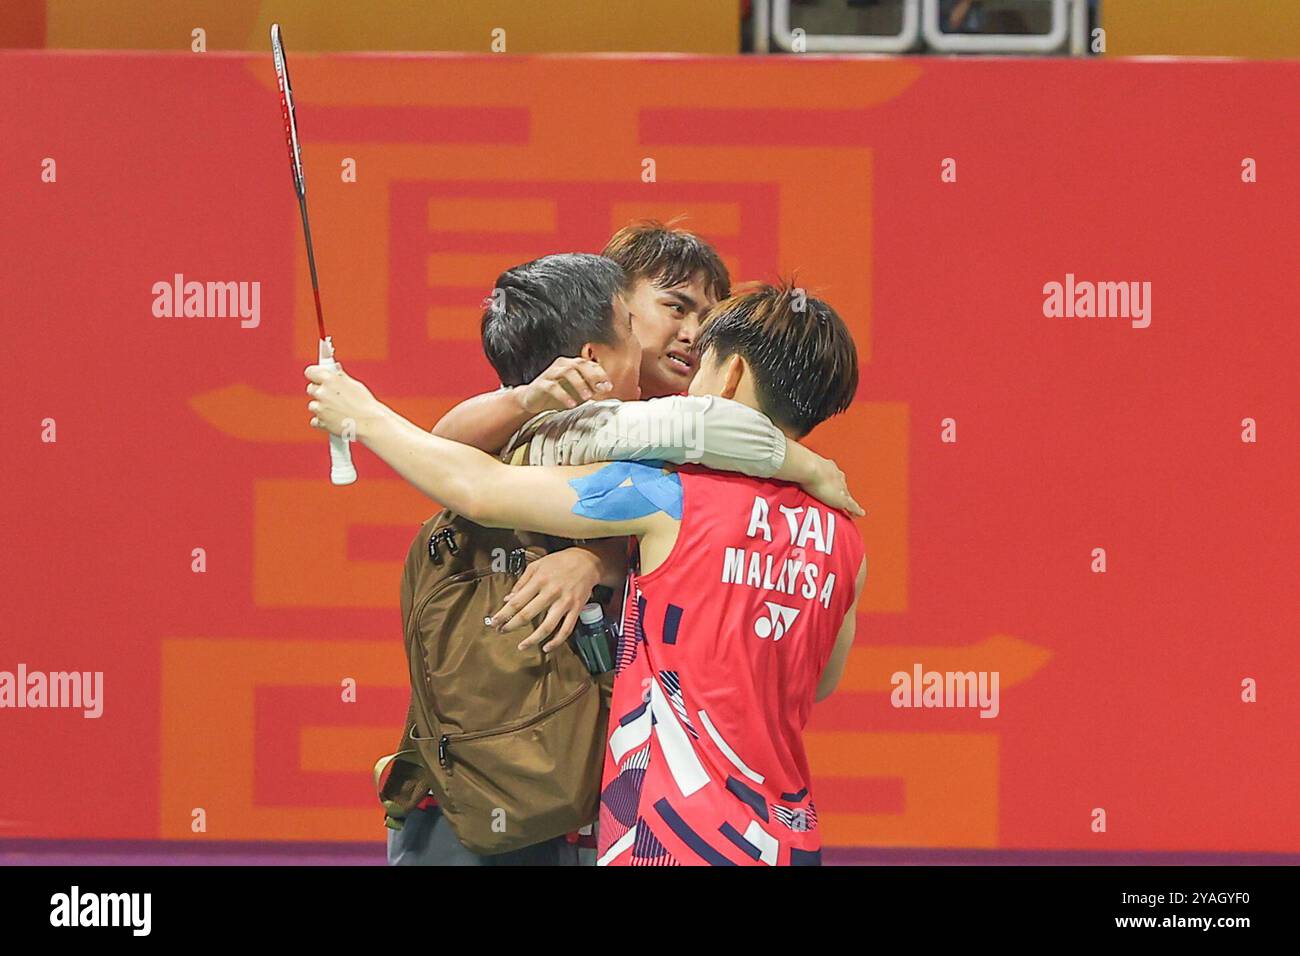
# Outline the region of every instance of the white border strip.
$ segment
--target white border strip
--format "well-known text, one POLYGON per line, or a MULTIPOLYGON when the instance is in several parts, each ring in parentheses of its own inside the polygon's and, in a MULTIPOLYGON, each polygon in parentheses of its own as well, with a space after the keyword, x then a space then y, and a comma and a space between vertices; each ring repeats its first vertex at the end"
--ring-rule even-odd
POLYGON ((1052 27, 1047 34, 977 34, 947 33, 941 30, 939 23, 940 13, 939 0, 924 0, 922 30, 926 43, 935 50, 941 52, 1011 53, 1049 53, 1061 50, 1066 42, 1070 19, 1066 10, 1066 0, 1043 0, 1052 4, 1052 27))
POLYGON ((712 723, 705 711, 699 710, 698 715, 709 736, 723 753, 740 772, 754 782, 760 784, 764 783, 765 777, 749 768, 721 736, 712 723))
MULTIPOLYGON (((901 0, 903 16, 900 33, 892 36, 866 35, 813 34, 802 37, 805 52, 843 52, 898 53, 908 51, 916 46, 921 34, 920 0, 901 0)), ((777 46, 788 52, 793 52, 794 38, 790 26, 790 0, 771 0, 771 38, 777 46)), ((761 5, 766 0, 755 0, 755 6, 761 5)))

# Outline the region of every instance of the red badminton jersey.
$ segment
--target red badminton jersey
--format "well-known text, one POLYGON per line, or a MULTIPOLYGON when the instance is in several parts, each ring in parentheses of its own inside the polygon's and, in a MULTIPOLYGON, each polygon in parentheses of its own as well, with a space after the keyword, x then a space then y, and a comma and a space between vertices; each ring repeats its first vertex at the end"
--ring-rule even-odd
POLYGON ((601 865, 819 865, 821 842, 802 733, 812 708, 816 688, 854 594, 864 546, 848 515, 830 509, 791 485, 688 467, 679 470, 684 500, 679 538, 664 564, 644 575, 632 572, 619 643, 601 795, 598 854, 601 865))

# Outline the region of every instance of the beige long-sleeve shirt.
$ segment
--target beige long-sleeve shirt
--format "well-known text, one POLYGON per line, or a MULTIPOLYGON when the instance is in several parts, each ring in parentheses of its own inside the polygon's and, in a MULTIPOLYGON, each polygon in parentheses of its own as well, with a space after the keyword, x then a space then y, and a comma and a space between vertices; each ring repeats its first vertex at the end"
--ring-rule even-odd
POLYGON ((673 396, 645 401, 623 402, 616 400, 588 402, 573 409, 537 415, 509 440, 502 457, 508 461, 525 442, 529 446, 523 461, 532 465, 573 465, 626 460, 660 460, 676 464, 693 463, 718 470, 737 472, 756 477, 770 477, 784 464, 787 438, 763 413, 738 402, 713 396, 673 396))

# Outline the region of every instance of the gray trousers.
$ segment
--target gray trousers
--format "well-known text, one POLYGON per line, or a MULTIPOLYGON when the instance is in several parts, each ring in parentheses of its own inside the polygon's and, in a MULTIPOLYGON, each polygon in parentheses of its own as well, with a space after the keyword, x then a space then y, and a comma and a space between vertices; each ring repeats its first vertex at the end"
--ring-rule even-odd
POLYGON ((439 807, 423 810, 414 810, 406 817, 402 830, 387 830, 387 857, 389 865, 398 866, 566 866, 579 865, 579 850, 563 836, 501 854, 479 855, 465 848, 460 842, 439 807))

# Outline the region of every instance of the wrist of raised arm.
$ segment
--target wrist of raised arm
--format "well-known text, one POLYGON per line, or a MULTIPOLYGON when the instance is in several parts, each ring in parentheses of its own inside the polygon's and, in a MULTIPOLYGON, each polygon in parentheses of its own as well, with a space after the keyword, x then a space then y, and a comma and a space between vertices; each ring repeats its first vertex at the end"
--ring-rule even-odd
POLYGON ((356 440, 373 450, 375 445, 398 434, 400 430, 399 417, 389 408, 381 404, 370 414, 361 417, 357 422, 356 440))
POLYGON ((532 407, 532 391, 529 385, 525 384, 509 388, 508 394, 512 411, 524 416, 532 416, 542 410, 532 407))
POLYGON ((796 442, 791 441, 787 443, 785 458, 780 473, 787 480, 801 484, 807 483, 815 478, 820 465, 824 460, 815 453, 796 442))

